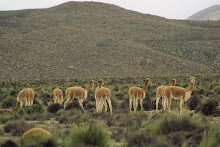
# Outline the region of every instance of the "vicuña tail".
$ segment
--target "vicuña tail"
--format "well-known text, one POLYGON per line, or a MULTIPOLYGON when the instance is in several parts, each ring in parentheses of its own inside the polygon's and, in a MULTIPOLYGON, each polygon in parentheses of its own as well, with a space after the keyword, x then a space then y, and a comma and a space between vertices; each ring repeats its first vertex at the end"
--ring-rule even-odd
POLYGON ((17 112, 18 108, 19 108, 20 102, 18 100, 17 103, 15 107, 15 109, 14 107, 12 111, 13 113, 17 112))

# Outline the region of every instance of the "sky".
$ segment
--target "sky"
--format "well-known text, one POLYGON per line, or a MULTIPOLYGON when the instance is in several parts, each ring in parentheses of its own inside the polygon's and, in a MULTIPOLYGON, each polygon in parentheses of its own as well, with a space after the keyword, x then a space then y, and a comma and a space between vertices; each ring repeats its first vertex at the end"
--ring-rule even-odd
MULTIPOLYGON (((89 1, 100 2, 117 5, 123 8, 135 11, 146 14, 150 14, 159 16, 164 17, 170 19, 186 19, 190 16, 202 10, 212 6, 220 4, 220 0, 76 0, 79 1, 89 1)), ((55 6, 64 3, 68 1, 76 1, 74 0, 0 0, 0 11, 11 10, 31 9, 42 8, 47 8, 55 6)))

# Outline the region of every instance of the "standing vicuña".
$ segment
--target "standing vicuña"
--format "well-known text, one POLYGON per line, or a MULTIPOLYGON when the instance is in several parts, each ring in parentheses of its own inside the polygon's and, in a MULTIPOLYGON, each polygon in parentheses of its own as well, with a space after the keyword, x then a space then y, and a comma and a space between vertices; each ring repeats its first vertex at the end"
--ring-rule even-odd
MULTIPOLYGON (((156 91, 156 111, 158 111, 158 106, 159 100, 162 95, 162 91, 164 90, 166 86, 162 85, 158 87, 156 91)), ((166 103, 164 98, 162 96, 162 105, 164 110, 166 110, 166 103)), ((176 79, 172 79, 172 83, 171 86, 175 86, 176 82, 176 79)))
POLYGON ((57 88, 56 87, 53 91, 53 97, 54 103, 59 103, 61 105, 63 102, 63 93, 61 89, 57 88))
POLYGON ((133 98, 133 105, 134 111, 135 113, 138 105, 138 100, 140 99, 141 110, 143 110, 143 99, 145 99, 145 97, 148 86, 150 83, 151 82, 149 78, 146 78, 144 88, 135 87, 131 87, 128 92, 129 98, 129 105, 130 111, 131 113, 132 101, 133 98))
POLYGON ((16 112, 18 109, 20 104, 20 108, 22 108, 24 102, 25 104, 25 106, 29 106, 33 105, 34 98, 35 94, 33 89, 29 88, 28 88, 21 90, 18 95, 17 98, 17 102, 16 106, 12 111, 12 112, 16 112))
POLYGON ((177 99, 175 100, 180 100, 180 113, 183 113, 183 108, 184 102, 188 100, 190 97, 193 90, 194 85, 195 81, 195 77, 191 77, 193 78, 190 78, 190 87, 191 88, 187 89, 181 87, 173 86, 169 86, 165 87, 165 88, 162 93, 163 97, 168 100, 168 104, 167 106, 169 111, 171 111, 170 108, 172 98, 177 99))
POLYGON ((107 100, 110 110, 110 114, 112 114, 111 96, 111 92, 110 89, 103 87, 101 86, 104 84, 103 80, 100 79, 98 82, 99 82, 99 84, 95 91, 96 106, 96 110, 97 112, 101 112, 103 108, 103 103, 105 106, 105 112, 107 112, 107 105, 106 100, 107 100))
POLYGON ((88 91, 94 83, 93 79, 92 81, 91 79, 90 83, 86 89, 85 89, 81 87, 71 87, 66 90, 67 101, 64 103, 64 110, 65 108, 69 102, 71 102, 74 98, 78 98, 78 99, 80 106, 84 112, 83 104, 82 104, 84 99, 87 98, 88 92, 88 91))

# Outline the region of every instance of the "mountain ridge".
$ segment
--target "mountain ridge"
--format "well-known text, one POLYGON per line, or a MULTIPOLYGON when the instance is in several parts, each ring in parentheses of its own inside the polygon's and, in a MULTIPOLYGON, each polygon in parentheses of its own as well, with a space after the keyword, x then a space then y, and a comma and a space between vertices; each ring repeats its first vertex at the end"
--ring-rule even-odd
POLYGON ((220 43, 220 34, 218 30, 220 23, 216 22, 198 22, 171 20, 156 16, 143 14, 127 10, 113 5, 91 2, 70 2, 47 9, 27 10, 0 12, 0 56, 1 74, 0 79, 25 79, 60 78, 122 76, 164 75, 167 74, 186 74, 215 73, 219 71, 219 50, 215 51, 218 47, 220 43))
POLYGON ((220 5, 216 5, 212 6, 203 10, 202 10, 187 18, 189 20, 213 20, 215 21, 220 20, 220 5))

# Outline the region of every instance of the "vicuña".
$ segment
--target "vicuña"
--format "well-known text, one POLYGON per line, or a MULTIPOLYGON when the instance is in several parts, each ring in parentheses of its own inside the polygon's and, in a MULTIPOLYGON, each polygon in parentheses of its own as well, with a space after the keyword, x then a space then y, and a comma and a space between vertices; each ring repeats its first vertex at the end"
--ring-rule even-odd
MULTIPOLYGON (((162 85, 158 87, 156 91, 156 111, 158 111, 158 105, 160 97, 162 97, 162 105, 164 110, 166 110, 166 102, 164 98, 162 96, 162 92, 165 88, 167 86, 162 85)), ((172 83, 171 86, 175 86, 176 82, 176 79, 172 79, 172 83)))
POLYGON ((187 89, 181 87, 173 86, 169 86, 165 87, 165 88, 162 93, 163 97, 168 101, 167 106, 169 111, 171 111, 170 108, 172 98, 177 99, 175 100, 180 100, 180 113, 183 113, 183 108, 184 102, 186 102, 190 97, 193 90, 194 85, 195 81, 195 77, 191 77, 190 80, 190 87, 191 88, 187 89))
POLYGON ((35 95, 34 90, 30 88, 26 88, 26 89, 21 90, 18 95, 17 98, 17 102, 16 106, 12 111, 12 112, 16 112, 18 109, 20 104, 20 108, 22 108, 24 102, 25 104, 25 106, 32 106, 34 101, 34 97, 35 95))
POLYGON ((99 84, 95 91, 96 106, 96 110, 97 112, 101 112, 103 108, 103 103, 105 106, 105 112, 107 112, 107 101, 110 109, 110 114, 112 114, 112 110, 111 97, 111 92, 109 88, 106 88, 102 86, 104 83, 102 79, 101 79, 97 82, 99 82, 99 84))
POLYGON ((141 110, 143 110, 143 99, 145 99, 146 92, 149 84, 150 84, 151 80, 148 78, 146 78, 144 86, 144 88, 135 87, 131 87, 128 92, 129 98, 129 105, 130 111, 131 113, 132 103, 133 100, 133 107, 135 113, 138 105, 138 100, 140 100, 141 110))
POLYGON ((78 99, 80 106, 84 112, 83 104, 82 104, 84 99, 87 98, 88 92, 91 87, 94 83, 94 82, 95 81, 91 80, 87 88, 85 89, 81 87, 69 87, 66 91, 67 100, 66 101, 64 104, 64 109, 66 108, 67 104, 71 102, 74 98, 78 98, 78 99))

